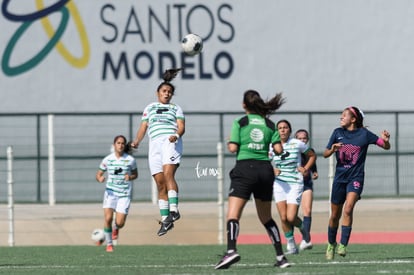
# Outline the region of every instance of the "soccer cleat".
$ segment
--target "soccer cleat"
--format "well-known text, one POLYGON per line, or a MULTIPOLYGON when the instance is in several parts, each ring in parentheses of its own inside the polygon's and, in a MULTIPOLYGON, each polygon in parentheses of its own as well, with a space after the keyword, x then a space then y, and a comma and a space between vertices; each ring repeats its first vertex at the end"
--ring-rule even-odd
POLYGON ((176 212, 170 212, 170 214, 172 218, 172 219, 174 222, 180 219, 181 216, 179 212, 178 211, 176 212))
POLYGON ((215 269, 225 269, 229 268, 232 264, 237 263, 240 259, 240 255, 235 251, 234 251, 230 253, 225 253, 225 254, 220 261, 215 267, 215 269))
POLYGON ((332 244, 328 243, 328 245, 326 251, 326 259, 329 260, 333 260, 334 258, 335 250, 337 245, 336 243, 332 244))
POLYGON ((294 241, 289 241, 287 242, 286 253, 284 254, 298 254, 299 252, 297 247, 294 241))
POLYGON ((276 267, 282 268, 286 268, 291 266, 286 257, 283 257, 282 260, 278 261, 278 259, 274 265, 276 267))
POLYGON ((171 211, 167 217, 164 221, 165 222, 169 222, 171 223, 176 221, 180 219, 181 216, 179 212, 178 211, 176 212, 171 211))
POLYGON ((166 234, 169 230, 171 230, 174 226, 173 222, 168 222, 166 218, 164 221, 160 221, 159 223, 161 226, 157 234, 159 235, 157 236, 162 236, 166 234))
POLYGON ((310 242, 311 241, 307 242, 304 240, 302 240, 299 246, 299 248, 301 251, 304 250, 308 249, 312 249, 313 247, 312 243, 310 242))
POLYGON ((286 250, 285 254, 289 255, 294 254, 299 254, 298 248, 295 246, 293 247, 292 247, 286 250))
POLYGON ((346 246, 342 244, 339 244, 337 251, 337 254, 343 257, 345 257, 347 252, 346 250, 346 246))
POLYGON ((310 233, 302 227, 300 230, 302 237, 302 239, 306 241, 306 242, 310 242, 310 233))
POLYGON ((100 240, 94 243, 97 244, 95 245, 99 246, 103 244, 105 240, 100 240))
POLYGON ((106 248, 106 252, 113 252, 113 245, 107 245, 106 248))

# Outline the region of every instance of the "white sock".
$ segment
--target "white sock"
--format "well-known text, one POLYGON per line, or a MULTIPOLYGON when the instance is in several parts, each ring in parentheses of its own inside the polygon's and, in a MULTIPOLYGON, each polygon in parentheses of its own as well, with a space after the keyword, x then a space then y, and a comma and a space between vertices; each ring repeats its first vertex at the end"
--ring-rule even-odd
POLYGON ((277 261, 281 261, 284 257, 284 255, 280 255, 276 256, 277 261))
POLYGON ((105 238, 107 245, 112 245, 113 241, 112 243, 112 232, 110 232, 104 231, 105 238))
POLYGON ((286 238, 287 240, 287 244, 288 242, 289 246, 293 247, 297 246, 296 245, 294 237, 288 237, 290 238, 286 238))

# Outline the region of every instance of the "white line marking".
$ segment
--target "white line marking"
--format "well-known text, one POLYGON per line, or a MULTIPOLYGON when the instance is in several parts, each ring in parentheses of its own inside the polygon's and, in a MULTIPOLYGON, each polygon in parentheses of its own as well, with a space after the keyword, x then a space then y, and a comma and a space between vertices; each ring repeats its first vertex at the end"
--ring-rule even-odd
MULTIPOLYGON (((164 268, 172 268, 176 269, 191 268, 205 268, 214 267, 213 262, 212 264, 174 265, 120 265, 100 266, 88 265, 90 266, 78 265, 23 265, 19 264, 15 265, 1 265, 0 270, 8 270, 12 269, 16 270, 21 269, 58 269, 62 268, 66 269, 83 268, 106 269, 131 268, 145 268, 149 269, 164 268)), ((290 263, 294 266, 298 266, 327 265, 338 265, 361 264, 367 265, 388 264, 410 264, 414 263, 414 259, 403 260, 399 260, 395 259, 396 260, 374 261, 332 261, 310 262, 290 263)), ((239 263, 236 265, 247 267, 267 266, 271 266, 274 264, 270 262, 268 263, 261 263, 247 264, 239 263)))

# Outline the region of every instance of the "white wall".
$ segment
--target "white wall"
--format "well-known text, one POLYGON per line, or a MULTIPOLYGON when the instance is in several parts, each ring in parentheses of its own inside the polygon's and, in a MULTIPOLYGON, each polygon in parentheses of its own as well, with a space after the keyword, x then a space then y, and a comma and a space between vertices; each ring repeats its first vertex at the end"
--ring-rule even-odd
MULTIPOLYGON (((140 111, 155 98, 155 89, 161 81, 159 72, 173 65, 165 58, 163 68, 159 64, 159 54, 164 51, 176 60, 176 66, 184 66, 187 79, 182 79, 183 73, 174 82, 178 90, 174 101, 182 106, 185 111, 239 111, 242 94, 246 89, 257 89, 266 98, 282 90, 289 101, 282 109, 287 111, 296 110, 318 111, 340 110, 349 105, 356 105, 365 110, 413 110, 412 97, 414 79, 411 75, 414 62, 414 0, 274 0, 252 1, 246 0, 174 1, 135 1, 73 0, 66 5, 69 11, 69 20, 60 39, 67 53, 60 53, 55 45, 36 65, 23 72, 18 71, 12 76, 8 67, 16 67, 34 58, 52 39, 47 36, 43 23, 50 21, 56 30, 63 21, 62 12, 56 12, 35 21, 14 21, 3 13, 0 17, 0 50, 2 65, 0 76, 0 112, 125 111, 140 111), (195 58, 182 57, 179 40, 188 32, 194 32, 206 38, 203 54, 195 58), (105 54, 117 63, 122 53, 126 56, 130 77, 122 70, 117 78, 111 71, 103 78, 105 54), (147 59, 142 57, 136 64, 135 58, 146 53, 155 61, 152 72, 147 59), (139 77, 134 71, 134 66, 140 73, 149 72, 149 78, 139 77), (148 19, 152 11, 165 30, 156 21, 148 19), (229 75, 219 75, 231 71, 229 75)), ((34 6, 37 1, 28 1, 23 5, 18 1, 10 1, 6 10, 17 15, 32 14, 41 8, 34 6)), ((61 1, 46 1, 48 8, 61 1)))

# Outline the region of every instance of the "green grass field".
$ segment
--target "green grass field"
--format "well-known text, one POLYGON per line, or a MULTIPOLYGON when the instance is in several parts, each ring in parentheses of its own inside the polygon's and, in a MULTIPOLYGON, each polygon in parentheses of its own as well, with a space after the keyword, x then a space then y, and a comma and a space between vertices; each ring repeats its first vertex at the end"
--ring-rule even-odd
POLYGON ((5 274, 101 274, 121 275, 128 274, 258 274, 363 274, 412 274, 414 267, 414 245, 355 245, 351 244, 348 249, 348 255, 344 258, 338 256, 332 261, 325 261, 325 245, 317 245, 311 250, 303 252, 298 255, 289 255, 288 259, 292 263, 292 267, 285 269, 281 269, 273 267, 275 257, 273 249, 270 245, 239 245, 238 250, 242 260, 227 270, 214 270, 214 266, 219 260, 225 246, 214 245, 184 246, 117 246, 113 253, 105 253, 104 247, 86 246, 18 247, 0 247, 0 273, 5 274))

